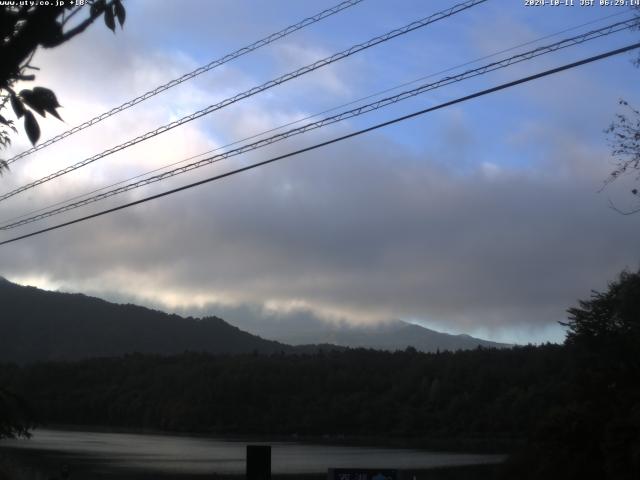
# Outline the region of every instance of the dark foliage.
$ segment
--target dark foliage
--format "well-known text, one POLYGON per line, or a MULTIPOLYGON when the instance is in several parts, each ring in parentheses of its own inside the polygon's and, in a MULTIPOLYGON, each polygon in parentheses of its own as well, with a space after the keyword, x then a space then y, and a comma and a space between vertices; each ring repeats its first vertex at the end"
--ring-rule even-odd
MULTIPOLYGON (((610 283, 606 292, 592 292, 590 300, 579 301, 579 307, 568 309, 569 321, 565 324, 569 329, 566 341, 570 344, 582 346, 592 349, 605 356, 626 352, 640 345, 640 272, 632 273, 626 271, 621 273, 618 280, 610 283)), ((625 368, 639 369, 638 356, 624 360, 625 368)))
MULTIPOLYGON (((67 2, 62 6, 46 5, 42 2, 15 2, 15 5, 4 5, 0 7, 0 93, 0 113, 9 104, 17 119, 24 119, 24 128, 31 143, 35 145, 40 138, 40 128, 33 111, 44 117, 47 113, 61 119, 57 110, 60 106, 53 91, 40 86, 15 92, 14 85, 20 81, 35 81, 35 74, 27 73, 39 70, 30 63, 38 47, 51 48, 61 45, 83 32, 97 19, 102 16, 107 27, 115 32, 116 18, 122 28, 127 14, 120 0, 87 0, 85 6, 79 6, 72 2, 67 2), (76 15, 82 12, 87 12, 82 20, 76 15)), ((0 114, 0 146, 5 147, 11 143, 7 128, 17 133, 15 122, 0 114)), ((4 160, 0 160, 0 173, 8 167, 4 160)))
POLYGON ((9 390, 0 387, 0 439, 5 438, 28 437, 30 428, 34 427, 34 415, 28 403, 21 397, 9 390))
POLYGON ((569 360, 567 381, 572 385, 573 394, 566 404, 554 404, 532 433, 532 442, 513 472, 522 479, 556 478, 589 478, 620 480, 640 479, 640 273, 623 272, 617 281, 610 284, 607 292, 593 292, 590 299, 579 302, 579 306, 568 310, 570 320, 565 324, 569 329, 565 348, 569 360))

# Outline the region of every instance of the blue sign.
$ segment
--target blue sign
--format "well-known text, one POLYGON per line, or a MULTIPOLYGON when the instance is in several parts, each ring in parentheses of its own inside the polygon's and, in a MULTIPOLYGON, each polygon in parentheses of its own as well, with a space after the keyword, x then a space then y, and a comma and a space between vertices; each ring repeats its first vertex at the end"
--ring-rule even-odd
POLYGON ((369 469, 347 468, 336 468, 334 469, 329 469, 328 474, 328 480, 403 480, 402 471, 394 469, 369 469))

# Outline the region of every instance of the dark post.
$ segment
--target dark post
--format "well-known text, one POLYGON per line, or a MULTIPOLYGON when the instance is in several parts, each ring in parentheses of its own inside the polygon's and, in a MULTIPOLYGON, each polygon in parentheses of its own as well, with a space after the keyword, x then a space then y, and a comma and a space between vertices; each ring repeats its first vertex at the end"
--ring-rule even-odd
POLYGON ((271 446, 267 445, 247 445, 246 452, 246 480, 271 480, 271 446))

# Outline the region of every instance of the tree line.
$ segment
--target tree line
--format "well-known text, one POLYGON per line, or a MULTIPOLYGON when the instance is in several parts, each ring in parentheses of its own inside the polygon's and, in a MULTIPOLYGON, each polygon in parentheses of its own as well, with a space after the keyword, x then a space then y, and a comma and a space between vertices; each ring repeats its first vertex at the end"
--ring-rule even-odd
POLYGON ((401 438, 454 437, 520 438, 551 403, 561 403, 568 398, 570 387, 563 381, 569 364, 565 349, 554 344, 540 347, 521 347, 508 350, 479 350, 423 354, 411 349, 394 353, 363 349, 320 352, 316 354, 228 355, 189 353, 170 357, 136 354, 120 357, 61 363, 44 363, 21 367, 9 364, 0 367, 0 381, 30 400, 41 421, 60 424, 103 425, 224 434, 275 434, 371 436, 393 436, 401 438))

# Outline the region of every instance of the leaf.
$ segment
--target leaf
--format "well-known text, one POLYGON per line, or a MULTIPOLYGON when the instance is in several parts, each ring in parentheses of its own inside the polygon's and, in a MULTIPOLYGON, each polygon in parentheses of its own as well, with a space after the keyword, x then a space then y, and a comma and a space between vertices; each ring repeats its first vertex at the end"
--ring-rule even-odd
POLYGON ((42 116, 45 116, 45 112, 47 112, 59 119, 62 120, 56 110, 60 105, 53 91, 43 87, 36 87, 32 90, 25 89, 20 92, 20 96, 26 104, 42 116))
POLYGON ((35 87, 33 90, 33 94, 43 99, 45 109, 52 108, 57 108, 61 106, 59 103, 55 94, 52 90, 42 87, 35 87))
POLYGON ((115 33, 115 24, 114 13, 111 5, 105 9, 104 16, 105 25, 115 33))
POLYGON ((12 93, 10 99, 11 105, 14 112, 17 117, 20 118, 24 115, 25 111, 24 107, 22 103, 15 94, 12 93))
POLYGON ((36 98, 42 108, 47 112, 51 114, 60 120, 62 120, 56 110, 60 105, 55 94, 52 90, 42 87, 36 87, 32 90, 33 94, 33 97, 36 98))
POLYGON ((126 16, 126 11, 120 0, 114 0, 114 11, 119 23, 121 27, 122 28, 125 22, 126 16))
POLYGON ((105 0, 99 0, 90 5, 90 15, 94 17, 96 17, 104 10, 106 2, 105 0))
POLYGON ((63 37, 63 29, 61 24, 55 21, 51 22, 47 22, 41 26, 39 40, 39 44, 46 48, 51 48, 56 46, 60 44, 63 37))
POLYGON ((20 97, 23 101, 23 102, 34 110, 40 115, 44 117, 46 113, 44 107, 40 104, 40 100, 37 97, 32 90, 24 89, 20 93, 20 97))
MULTIPOLYGON (((14 125, 14 121, 12 120, 7 120, 4 116, 0 115, 0 123, 5 125, 9 127, 15 132, 17 133, 17 130, 15 126, 14 125)), ((1 132, 4 133, 4 132, 5 131, 1 132)))
POLYGON ((24 127, 29 139, 34 146, 37 142, 40 136, 40 129, 37 121, 35 117, 31 111, 25 111, 24 116, 25 116, 24 127))

